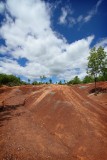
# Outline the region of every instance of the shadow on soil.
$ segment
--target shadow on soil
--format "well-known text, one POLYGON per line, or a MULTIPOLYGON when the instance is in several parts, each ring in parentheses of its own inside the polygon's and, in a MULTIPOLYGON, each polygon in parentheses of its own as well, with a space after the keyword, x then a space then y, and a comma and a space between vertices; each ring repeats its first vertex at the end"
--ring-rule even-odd
POLYGON ((0 127, 2 127, 4 122, 5 122, 12 119, 13 115, 13 111, 16 110, 18 110, 16 109, 22 106, 18 105, 14 105, 12 106, 7 106, 3 107, 3 105, 0 109, 0 127))
POLYGON ((93 93, 97 92, 98 93, 107 93, 107 88, 97 87, 95 91, 95 88, 90 90, 89 92, 90 94, 93 93))

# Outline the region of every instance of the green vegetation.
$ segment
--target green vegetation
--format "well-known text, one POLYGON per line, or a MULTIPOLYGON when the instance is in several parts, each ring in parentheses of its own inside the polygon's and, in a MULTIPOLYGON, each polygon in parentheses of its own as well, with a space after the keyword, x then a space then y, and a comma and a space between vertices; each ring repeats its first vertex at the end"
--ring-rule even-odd
POLYGON ((104 52, 104 48, 100 47, 97 49, 95 48, 96 47, 92 48, 90 52, 90 56, 88 58, 88 69, 87 73, 92 76, 93 76, 95 84, 95 92, 96 90, 96 86, 97 78, 100 76, 104 78, 105 80, 106 78, 106 73, 107 69, 106 71, 107 63, 107 56, 105 50, 104 52))
POLYGON ((5 85, 12 86, 16 86, 24 84, 26 84, 26 83, 20 80, 20 78, 13 75, 0 74, 0 85, 5 85))
POLYGON ((94 80, 92 76, 87 76, 89 75, 85 76, 82 82, 83 83, 90 83, 94 82, 94 80))
POLYGON ((35 81, 31 84, 33 85, 37 85, 40 84, 36 81, 35 81))
POLYGON ((57 83, 60 85, 62 85, 62 81, 61 80, 57 83))
POLYGON ((68 84, 80 84, 81 82, 81 81, 78 76, 75 76, 73 79, 68 82, 68 84))
POLYGON ((73 77, 75 78, 71 80, 67 83, 70 84, 75 84, 86 83, 90 83, 95 82, 95 92, 96 90, 96 82, 99 81, 106 81, 107 79, 107 54, 104 50, 104 48, 100 47, 97 49, 95 47, 91 49, 90 54, 88 58, 88 63, 87 65, 88 69, 87 71, 88 75, 84 77, 85 78, 81 81, 78 77, 79 76, 73 77))
MULTIPOLYGON (((63 81, 56 82, 56 84, 72 84, 72 85, 84 83, 90 83, 95 82, 95 92, 96 90, 96 82, 99 81, 107 81, 107 54, 104 50, 104 48, 100 47, 97 49, 95 47, 91 49, 90 54, 88 58, 87 71, 88 75, 87 75, 82 79, 84 80, 79 80, 81 79, 77 76, 76 75, 73 79, 66 83, 65 79, 63 83, 61 82, 63 81)), ((20 78, 13 75, 0 74, 0 86, 3 85, 13 86, 22 85, 30 84, 32 80, 28 79, 28 83, 21 81, 21 79, 20 78)), ((52 84, 52 80, 50 77, 49 82, 46 82, 47 77, 44 75, 42 76, 40 76, 41 82, 37 82, 37 81, 32 82, 32 85, 49 84, 52 84)))
POLYGON ((52 79, 49 79, 49 83, 52 84, 52 79))
POLYGON ((45 79, 46 81, 46 76, 44 75, 42 76, 40 76, 41 82, 42 84, 45 79))
POLYGON ((29 79, 28 79, 28 80, 29 85, 31 80, 29 79))

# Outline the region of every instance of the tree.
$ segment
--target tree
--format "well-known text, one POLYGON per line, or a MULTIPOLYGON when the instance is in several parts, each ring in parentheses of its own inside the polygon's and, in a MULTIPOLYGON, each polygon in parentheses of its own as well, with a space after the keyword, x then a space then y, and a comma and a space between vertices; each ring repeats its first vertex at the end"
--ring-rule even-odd
POLYGON ((61 85, 62 85, 62 81, 60 80, 58 84, 61 85))
POLYGON ((38 85, 38 83, 39 82, 36 81, 32 82, 32 85, 38 85))
POLYGON ((52 79, 49 79, 50 84, 52 84, 52 79))
POLYGON ((80 84, 81 82, 81 81, 78 76, 76 76, 66 84, 80 84))
POLYGON ((46 76, 44 75, 42 76, 40 76, 41 82, 42 84, 42 81, 46 80, 46 76))
POLYGON ((107 72, 107 55, 105 51, 104 52, 104 48, 100 47, 99 47, 97 51, 98 56, 99 60, 100 73, 103 77, 105 81, 105 77, 107 72))
POLYGON ((106 80, 107 82, 107 65, 105 69, 104 67, 104 69, 103 72, 104 70, 103 74, 104 80, 106 80))
POLYGON ((94 77, 95 87, 95 93, 96 91, 96 87, 97 77, 101 74, 103 74, 104 77, 105 73, 105 70, 107 62, 106 53, 102 47, 99 47, 97 50, 94 46, 94 48, 92 48, 90 52, 90 56, 88 58, 88 69, 87 73, 92 76, 94 77))
POLYGON ((81 81, 78 76, 75 76, 73 80, 72 79, 72 84, 80 84, 81 82, 81 81))
POLYGON ((92 76, 87 76, 89 75, 85 76, 82 82, 85 83, 90 83, 94 82, 94 80, 92 76))
POLYGON ((28 83, 30 84, 30 79, 28 79, 28 83))
POLYGON ((2 73, 1 75, 0 73, 0 85, 5 85, 14 86, 24 84, 23 80, 22 82, 20 78, 13 75, 7 75, 2 73))

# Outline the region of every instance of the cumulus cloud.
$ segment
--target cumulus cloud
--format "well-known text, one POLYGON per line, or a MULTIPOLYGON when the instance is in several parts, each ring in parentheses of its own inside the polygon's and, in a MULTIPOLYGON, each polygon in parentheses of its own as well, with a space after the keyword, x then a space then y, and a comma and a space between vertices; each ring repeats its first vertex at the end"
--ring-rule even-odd
POLYGON ((91 43, 94 37, 93 35, 74 42, 74 43, 69 44, 65 38, 54 31, 51 26, 51 22, 50 5, 44 1, 38 0, 12 0, 8 0, 6 5, 6 9, 5 16, 5 20, 0 28, 0 35, 5 41, 5 45, 0 47, 0 54, 5 57, 0 58, 0 72, 4 72, 10 74, 10 73, 18 75, 22 75, 28 78, 33 79, 38 78, 42 75, 46 75, 47 77, 56 76, 60 79, 70 80, 74 75, 80 74, 81 78, 85 71, 87 61, 87 57, 89 53, 91 43), (26 66, 21 66, 17 61, 21 58, 27 58, 26 66), (76 68, 80 68, 80 73, 77 72, 76 68))

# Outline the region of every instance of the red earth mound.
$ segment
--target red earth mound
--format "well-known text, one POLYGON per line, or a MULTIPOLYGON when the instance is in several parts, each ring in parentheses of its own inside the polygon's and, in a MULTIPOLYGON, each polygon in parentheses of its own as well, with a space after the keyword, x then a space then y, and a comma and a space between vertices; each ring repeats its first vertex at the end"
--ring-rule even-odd
MULTIPOLYGON (((106 160, 107 158, 107 92, 101 92, 96 96, 92 93, 89 94, 90 90, 93 89, 94 84, 87 84, 85 85, 70 86, 58 85, 49 85, 31 86, 33 85, 26 86, 14 87, 10 88, 8 87, 4 87, 0 88, 0 160, 106 160)), ((107 83, 102 82, 97 84, 100 88, 107 88, 107 83)))

